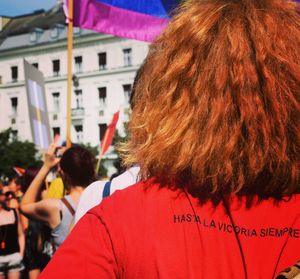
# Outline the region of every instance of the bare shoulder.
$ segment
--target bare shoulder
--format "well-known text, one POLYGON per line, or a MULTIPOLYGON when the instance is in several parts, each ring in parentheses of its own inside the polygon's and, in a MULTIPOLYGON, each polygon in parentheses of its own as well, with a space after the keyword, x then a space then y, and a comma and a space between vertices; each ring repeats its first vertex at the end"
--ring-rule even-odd
POLYGON ((61 200, 59 199, 49 198, 51 199, 45 199, 40 201, 36 203, 37 207, 41 209, 41 210, 45 210, 47 211, 56 209, 60 209, 61 207, 61 200))

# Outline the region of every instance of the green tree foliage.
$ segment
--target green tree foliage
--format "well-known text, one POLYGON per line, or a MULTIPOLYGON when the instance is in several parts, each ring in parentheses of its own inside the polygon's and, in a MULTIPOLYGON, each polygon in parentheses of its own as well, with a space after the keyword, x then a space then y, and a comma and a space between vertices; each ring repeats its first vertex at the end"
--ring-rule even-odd
POLYGON ((104 159, 102 159, 100 163, 100 166, 99 171, 97 175, 99 178, 106 177, 107 177, 108 171, 106 167, 105 168, 104 164, 106 160, 104 159))
POLYGON ((37 157, 37 150, 34 144, 28 141, 21 141, 17 139, 12 139, 12 132, 10 128, 1 132, 0 133, 0 178, 5 180, 12 177, 16 174, 12 167, 20 167, 25 169, 30 166, 37 166, 41 164, 41 161, 37 157))
MULTIPOLYGON (((123 136, 120 135, 118 130, 116 130, 112 143, 114 146, 116 150, 121 142, 122 143, 126 142, 128 138, 128 136, 127 125, 128 125, 125 121, 124 126, 125 135, 123 136)), ((114 162, 114 166, 117 170, 117 174, 120 174, 125 170, 122 164, 122 162, 119 156, 118 152, 116 152, 118 156, 117 160, 114 162)))

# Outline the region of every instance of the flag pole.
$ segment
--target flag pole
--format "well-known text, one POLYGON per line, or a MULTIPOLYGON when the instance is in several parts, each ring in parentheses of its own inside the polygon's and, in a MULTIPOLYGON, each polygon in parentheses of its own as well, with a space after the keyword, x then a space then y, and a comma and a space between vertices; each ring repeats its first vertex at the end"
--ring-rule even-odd
POLYGON ((95 170, 96 176, 98 175, 101 161, 103 156, 101 153, 101 150, 97 161, 97 162, 95 170))
MULTIPOLYGON (((102 149, 100 144, 99 155, 96 166, 95 171, 96 175, 98 175, 99 170, 101 161, 104 154, 102 154, 102 150, 103 148, 102 146, 102 149)), ((104 146, 104 144, 107 140, 108 136, 108 128, 105 133, 104 137, 102 141, 103 144, 101 145, 104 146)))
POLYGON ((72 57, 73 37, 73 0, 68 0, 68 68, 67 89, 67 115, 66 120, 67 118, 66 133, 66 144, 67 148, 71 147, 71 106, 72 86, 72 57))

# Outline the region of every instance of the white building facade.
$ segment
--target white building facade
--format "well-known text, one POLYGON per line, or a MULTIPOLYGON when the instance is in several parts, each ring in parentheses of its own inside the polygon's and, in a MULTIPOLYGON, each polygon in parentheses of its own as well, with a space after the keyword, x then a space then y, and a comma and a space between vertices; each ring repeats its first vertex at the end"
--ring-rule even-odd
MULTIPOLYGON (((122 135, 123 125, 128 119, 130 93, 135 75, 148 52, 148 43, 119 38, 104 34, 95 33, 91 31, 75 28, 73 34, 73 70, 72 117, 72 141, 76 143, 88 143, 93 146, 99 145, 107 125, 111 120, 114 112, 120 110, 120 116, 117 128, 122 135)), ((61 138, 65 140, 66 134, 67 80, 67 28, 63 23, 52 24, 50 29, 32 28, 26 33, 10 35, 0 41, 0 131, 11 127, 14 133, 19 139, 32 141, 24 77, 23 59, 37 67, 44 75, 47 104, 49 115, 49 120, 52 137, 56 134, 60 134, 61 138)))

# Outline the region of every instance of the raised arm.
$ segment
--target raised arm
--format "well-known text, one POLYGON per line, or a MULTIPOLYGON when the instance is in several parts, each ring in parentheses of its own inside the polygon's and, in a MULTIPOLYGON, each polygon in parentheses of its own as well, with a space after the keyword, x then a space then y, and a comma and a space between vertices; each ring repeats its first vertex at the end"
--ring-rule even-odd
POLYGON ((40 188, 49 172, 51 168, 58 164, 59 160, 54 154, 56 146, 55 144, 51 144, 48 149, 44 156, 44 162, 42 167, 34 179, 25 193, 22 199, 20 206, 20 210, 25 216, 49 223, 50 227, 52 227, 51 225, 54 213, 57 207, 57 201, 52 199, 39 201, 39 202, 36 201, 40 188))

